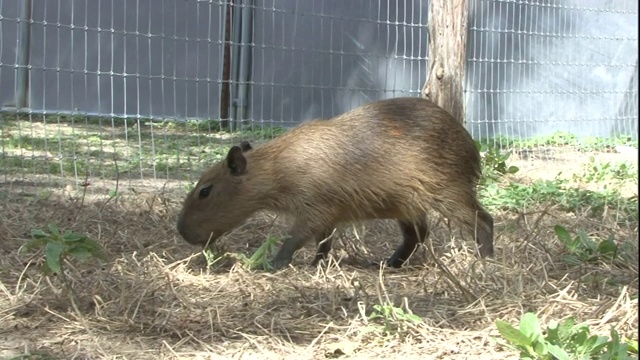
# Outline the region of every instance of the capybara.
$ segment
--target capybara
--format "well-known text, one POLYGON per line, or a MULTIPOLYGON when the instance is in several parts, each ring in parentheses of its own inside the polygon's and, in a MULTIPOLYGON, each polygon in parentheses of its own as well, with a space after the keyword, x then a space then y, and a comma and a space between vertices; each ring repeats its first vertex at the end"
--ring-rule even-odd
POLYGON ((476 199, 476 188, 481 172, 481 158, 473 140, 464 127, 447 112, 427 99, 411 97, 374 101, 331 119, 306 121, 278 137, 255 148, 245 141, 229 150, 225 159, 204 171, 194 189, 187 195, 177 222, 177 230, 188 243, 203 245, 234 229, 259 210, 269 210, 294 217, 289 236, 270 263, 276 269, 289 265, 295 252, 311 239, 316 241, 317 251, 313 264, 327 257, 331 247, 329 236, 338 224, 371 219, 397 219, 404 240, 387 262, 388 266, 400 267, 428 235, 427 212, 432 208, 474 235, 481 257, 493 256, 493 218, 476 199))

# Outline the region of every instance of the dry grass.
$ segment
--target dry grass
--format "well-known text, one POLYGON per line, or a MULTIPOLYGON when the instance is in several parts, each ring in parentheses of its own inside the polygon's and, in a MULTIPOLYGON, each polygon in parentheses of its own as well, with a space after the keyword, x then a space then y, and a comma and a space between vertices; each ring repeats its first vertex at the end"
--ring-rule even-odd
MULTIPOLYGON (((621 225, 611 211, 596 219, 585 214, 569 214, 544 205, 518 213, 496 213, 496 257, 492 260, 480 261, 460 238, 441 221, 434 221, 432 234, 438 259, 460 283, 453 283, 422 246, 405 269, 378 269, 368 263, 388 257, 400 240, 394 222, 378 221, 344 229, 336 243, 332 262, 316 268, 309 266, 313 254, 309 247, 297 254, 292 267, 275 273, 249 270, 227 259, 208 269, 199 250, 182 242, 174 228, 182 187, 138 187, 135 192, 112 199, 62 189, 43 192, 18 192, 8 183, 0 185, 0 252, 0 358, 29 353, 41 354, 39 358, 107 359, 250 359, 367 359, 375 357, 389 359, 493 359, 516 358, 516 354, 491 340, 498 335, 494 323, 497 318, 516 323, 524 311, 535 311, 543 322, 572 315, 590 325, 592 332, 606 335, 612 326, 628 337, 637 339, 638 319, 638 266, 618 267, 599 263, 570 267, 561 259, 564 251, 552 231, 555 223, 597 235, 615 232, 617 239, 635 239, 637 253, 638 223, 621 225), (107 249, 109 261, 101 266, 91 262, 81 265, 69 264, 67 271, 78 300, 78 311, 72 308, 60 279, 43 277, 37 269, 42 255, 16 252, 29 237, 29 229, 46 227, 50 223, 92 236, 107 249), (380 321, 367 319, 377 304, 393 304, 421 317, 421 323, 391 319, 389 335, 380 321)), ((260 214, 217 243, 224 251, 250 254, 269 235, 279 236, 287 232, 284 222, 270 214, 260 214)))

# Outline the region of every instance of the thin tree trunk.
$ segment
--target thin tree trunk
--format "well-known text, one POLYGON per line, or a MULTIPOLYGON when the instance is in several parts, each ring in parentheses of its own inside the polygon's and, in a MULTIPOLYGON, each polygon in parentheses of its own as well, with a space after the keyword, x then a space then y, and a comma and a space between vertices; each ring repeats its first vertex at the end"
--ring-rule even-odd
POLYGON ((223 58, 222 84, 220 104, 220 109, 221 129, 230 129, 230 115, 229 111, 230 103, 231 61, 231 34, 232 30, 233 0, 228 0, 226 17, 224 38, 223 49, 224 53, 223 58))
POLYGON ((453 117, 462 123, 465 123, 465 111, 463 97, 463 87, 465 76, 468 12, 468 0, 431 0, 428 19, 429 39, 429 74, 423 90, 424 96, 451 113, 453 117))
POLYGON ((636 85, 638 81, 638 59, 637 57, 634 71, 630 78, 629 84, 627 88, 627 91, 624 95, 617 114, 612 131, 612 136, 627 135, 631 133, 637 133, 638 98, 637 96, 633 96, 636 85), (626 119, 634 119, 628 122, 626 119), (635 125, 633 122, 635 119, 635 125))

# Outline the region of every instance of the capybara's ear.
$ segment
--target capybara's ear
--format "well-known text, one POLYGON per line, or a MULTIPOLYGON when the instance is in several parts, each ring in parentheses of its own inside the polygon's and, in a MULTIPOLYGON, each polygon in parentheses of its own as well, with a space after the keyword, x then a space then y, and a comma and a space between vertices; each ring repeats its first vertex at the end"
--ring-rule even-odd
POLYGON ((248 140, 247 142, 246 140, 241 142, 240 146, 243 152, 248 152, 246 151, 252 150, 252 147, 248 140))
POLYGON ((245 172, 247 163, 245 156, 243 155, 243 151, 241 147, 237 146, 233 146, 229 151, 226 159, 227 165, 232 175, 237 176, 241 175, 245 172))

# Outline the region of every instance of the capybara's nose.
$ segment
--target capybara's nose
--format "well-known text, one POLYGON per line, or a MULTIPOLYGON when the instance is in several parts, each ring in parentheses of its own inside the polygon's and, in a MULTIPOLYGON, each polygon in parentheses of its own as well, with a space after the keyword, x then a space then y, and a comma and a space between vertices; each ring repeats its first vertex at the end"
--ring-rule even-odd
POLYGON ((176 226, 177 230, 182 237, 186 239, 186 235, 187 227, 183 216, 181 213, 178 217, 177 223, 176 226))

